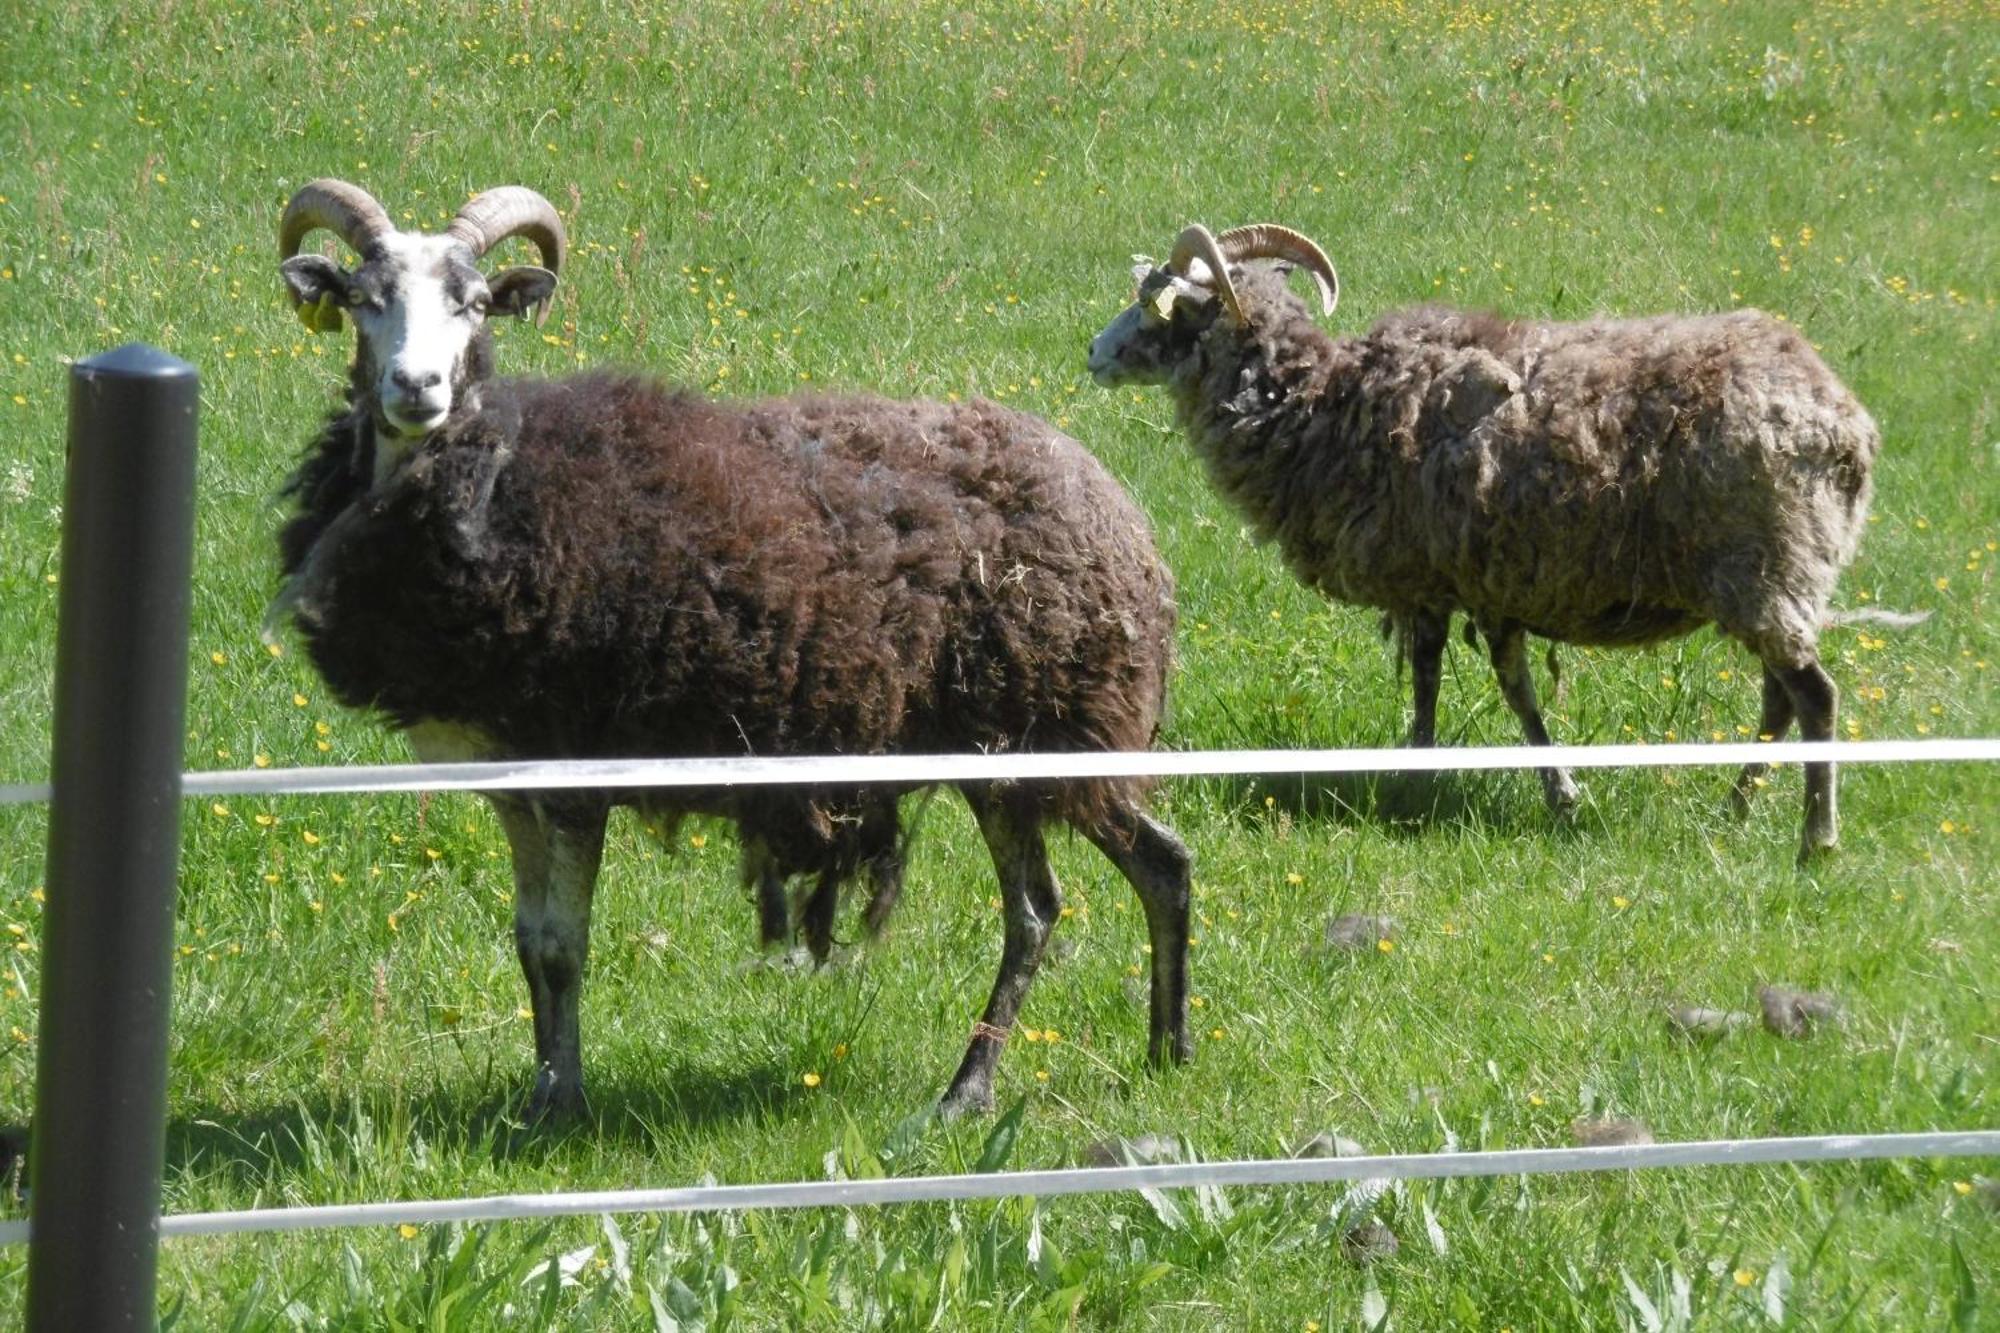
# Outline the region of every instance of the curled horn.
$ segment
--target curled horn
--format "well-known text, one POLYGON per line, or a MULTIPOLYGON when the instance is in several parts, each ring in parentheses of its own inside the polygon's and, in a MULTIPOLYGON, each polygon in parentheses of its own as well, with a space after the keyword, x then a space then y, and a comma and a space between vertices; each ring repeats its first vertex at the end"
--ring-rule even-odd
POLYGON ((280 224, 280 259, 288 259, 298 254, 302 240, 312 231, 323 228, 333 232, 357 254, 365 253, 379 237, 394 229, 385 209, 366 191, 346 181, 325 178, 312 181, 299 189, 285 207, 280 224))
POLYGON ((1223 250, 1214 236, 1201 224, 1193 224, 1184 229, 1175 242, 1168 264, 1169 270, 1189 277, 1189 264, 1198 258, 1209 269, 1211 282, 1232 322, 1241 325, 1244 321, 1239 301, 1228 273, 1228 264, 1223 250))
POLYGON ((1337 306, 1340 286, 1338 276, 1331 261, 1317 244, 1299 232, 1279 225, 1266 223, 1249 225, 1229 230, 1216 240, 1222 252, 1234 261, 1263 258, 1288 260, 1299 265, 1311 274, 1320 292, 1324 315, 1331 315, 1337 306))
POLYGON ((463 205, 448 226, 448 234, 468 245, 476 259, 510 236, 524 235, 534 242, 540 251, 544 267, 559 274, 567 246, 565 227, 555 209, 541 194, 521 186, 505 186, 483 191, 463 205))

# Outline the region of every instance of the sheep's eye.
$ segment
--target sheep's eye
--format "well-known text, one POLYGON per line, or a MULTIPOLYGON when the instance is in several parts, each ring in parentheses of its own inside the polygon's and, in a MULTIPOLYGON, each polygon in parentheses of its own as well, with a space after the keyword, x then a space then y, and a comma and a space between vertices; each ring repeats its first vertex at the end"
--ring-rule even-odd
POLYGON ((473 296, 467 303, 465 309, 475 315, 483 317, 488 313, 490 306, 490 296, 483 292, 473 296))

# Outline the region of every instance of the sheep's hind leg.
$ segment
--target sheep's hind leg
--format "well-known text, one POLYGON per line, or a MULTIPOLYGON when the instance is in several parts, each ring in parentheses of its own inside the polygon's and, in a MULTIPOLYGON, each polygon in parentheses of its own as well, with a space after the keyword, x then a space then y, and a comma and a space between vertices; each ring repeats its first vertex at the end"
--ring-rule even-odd
MULTIPOLYGON (((912 830, 902 824, 898 798, 891 793, 871 805, 864 815, 863 837, 866 850, 863 862, 870 888, 870 895, 863 914, 864 927, 871 937, 882 932, 900 897, 903 888, 908 846, 912 830)), ((928 803, 928 792, 923 799, 928 803)), ((921 819, 921 808, 916 818, 921 819)))
MULTIPOLYGON (((1800 666, 1777 669, 1777 675, 1795 707, 1802 739, 1809 741, 1831 741, 1834 737, 1838 703, 1838 688, 1817 661, 1810 659, 1800 666)), ((1837 844, 1837 776, 1832 762, 1806 763, 1805 767, 1804 827, 1799 858, 1802 863, 1837 844)))
POLYGON ((870 936, 878 936, 882 933, 900 898, 904 883, 905 863, 903 848, 901 844, 869 859, 866 868, 870 889, 870 896, 864 910, 863 925, 870 936))
MULTIPOLYGON (((1552 743, 1539 710, 1525 647, 1525 630, 1517 624, 1507 623, 1496 628, 1481 627, 1489 642, 1492 662, 1504 698, 1521 723, 1528 743, 1535 746, 1548 746, 1552 743)), ((1579 792, 1568 771, 1560 768, 1538 769, 1548 807, 1560 817, 1571 817, 1578 803, 1579 792)))
MULTIPOLYGON (((899 815, 897 795, 876 793, 863 806, 857 833, 859 862, 867 876, 872 891, 864 912, 864 924, 870 935, 878 935, 899 898, 902 887, 907 840, 899 815)), ((800 931, 815 961, 822 965, 829 961, 835 941, 833 933, 843 875, 835 868, 822 871, 800 912, 800 931)))
MULTIPOLYGON (((1792 697, 1781 678, 1767 665, 1763 670, 1762 705, 1758 734, 1761 741, 1782 741, 1794 721, 1795 709, 1792 697)), ((1750 795, 1770 770, 1770 764, 1760 763, 1745 764, 1734 784, 1731 794, 1731 807, 1738 817, 1748 817, 1750 795)))
POLYGON ((1409 744, 1413 748, 1429 748, 1436 744, 1436 713, 1441 680, 1442 660, 1449 635, 1449 616, 1428 612, 1416 612, 1411 619, 1409 647, 1413 694, 1413 718, 1409 744))
POLYGON ((593 798, 550 800, 496 796, 491 797, 512 849, 515 881, 515 931, 517 950, 530 991, 536 1045, 537 1079, 524 1115, 531 1123, 551 1115, 564 1116, 580 1113, 585 1107, 580 1047, 580 989, 588 951, 588 930, 594 886, 601 858, 608 807, 593 798))
POLYGON ((981 1020, 977 1023, 961 1063, 941 1101, 940 1111, 948 1117, 993 1109, 992 1078, 1004 1044, 1039 965, 1050 932, 1060 913, 1060 894, 1042 837, 1040 813, 1029 800, 978 789, 965 792, 995 865, 1002 896, 1005 933, 1000 970, 981 1020))
POLYGON ((739 871, 743 886, 754 899, 758 912, 760 949, 769 950, 783 945, 791 935, 790 911, 786 895, 786 880, 768 846, 759 839, 745 835, 741 853, 739 871))
POLYGON ((1139 894, 1146 915, 1152 954, 1148 1057, 1153 1066, 1184 1062, 1192 1052, 1187 1027, 1187 964, 1191 886, 1191 855, 1175 833, 1130 804, 1119 805, 1109 826, 1085 828, 1086 835, 1109 858, 1139 894))
POLYGON ((829 961, 833 944, 833 929, 838 901, 841 878, 836 871, 827 868, 818 875, 812 892, 805 902, 801 914, 801 934, 816 964, 823 966, 829 961))

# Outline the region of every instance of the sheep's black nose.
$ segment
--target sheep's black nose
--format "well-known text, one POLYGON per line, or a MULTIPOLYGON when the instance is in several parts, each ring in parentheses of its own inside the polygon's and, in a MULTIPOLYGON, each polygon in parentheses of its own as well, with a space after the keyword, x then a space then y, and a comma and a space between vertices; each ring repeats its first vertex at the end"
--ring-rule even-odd
POLYGON ((397 389, 410 394, 417 394, 436 386, 442 382, 442 374, 436 371, 414 374, 399 368, 391 371, 390 378, 392 383, 397 389))

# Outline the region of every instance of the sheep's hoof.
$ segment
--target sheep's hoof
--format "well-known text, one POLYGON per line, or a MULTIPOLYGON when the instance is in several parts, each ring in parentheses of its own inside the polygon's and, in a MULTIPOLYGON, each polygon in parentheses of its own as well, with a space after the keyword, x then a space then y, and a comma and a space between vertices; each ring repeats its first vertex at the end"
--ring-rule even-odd
POLYGON ((899 899, 902 885, 898 882, 892 885, 879 886, 866 905, 863 916, 864 929, 871 938, 881 936, 899 899))
POLYGON ((1801 868, 1807 867, 1824 857, 1837 847, 1837 834, 1829 829, 1822 835, 1808 834, 1802 843, 1797 862, 1801 868))
POLYGON ((992 1113, 996 1101, 989 1081, 981 1080, 967 1080, 949 1088, 939 1103, 939 1116, 946 1121, 955 1120, 967 1114, 982 1115, 992 1113))
POLYGON ((581 1118, 587 1110, 587 1104, 579 1080, 559 1081, 550 1068, 540 1070, 534 1090, 522 1111, 523 1123, 532 1126, 569 1121, 581 1118))
POLYGON ((1581 799, 1580 790, 1565 770, 1544 770, 1543 777, 1546 803, 1551 813, 1559 822, 1566 824, 1575 822, 1581 799))

